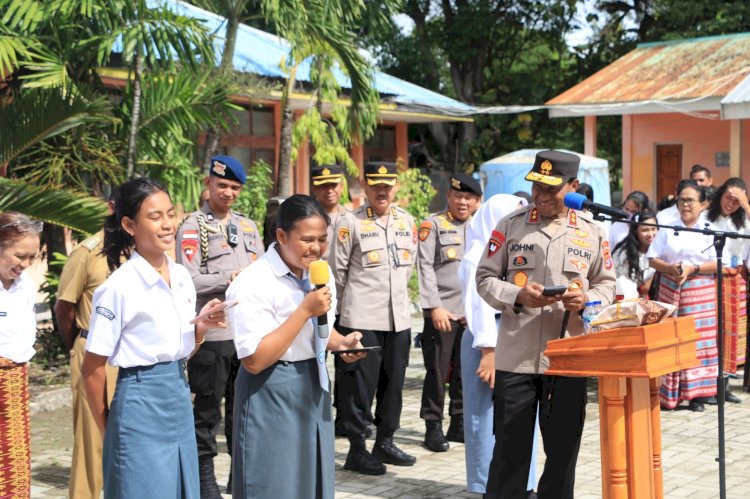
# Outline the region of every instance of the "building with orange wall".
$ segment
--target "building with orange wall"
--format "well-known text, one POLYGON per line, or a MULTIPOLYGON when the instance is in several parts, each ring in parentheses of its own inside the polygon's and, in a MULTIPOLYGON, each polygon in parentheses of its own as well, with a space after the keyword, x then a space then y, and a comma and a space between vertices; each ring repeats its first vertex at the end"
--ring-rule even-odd
POLYGON ((721 36, 641 44, 637 48, 573 87, 547 102, 551 117, 582 117, 584 121, 584 154, 596 155, 597 116, 618 115, 622 117, 622 152, 623 194, 639 189, 657 200, 672 192, 677 181, 688 176, 693 164, 701 164, 711 170, 716 185, 733 176, 750 179, 750 125, 750 32, 721 36))

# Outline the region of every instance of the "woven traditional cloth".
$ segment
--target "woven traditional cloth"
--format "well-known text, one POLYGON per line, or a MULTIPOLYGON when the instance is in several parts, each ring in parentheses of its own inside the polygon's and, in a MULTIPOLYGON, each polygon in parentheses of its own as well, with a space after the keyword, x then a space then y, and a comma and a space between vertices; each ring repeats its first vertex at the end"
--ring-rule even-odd
POLYGON ((738 365, 745 363, 747 328, 747 284, 741 276, 739 274, 732 276, 723 276, 724 349, 724 371, 730 373, 736 373, 738 365))
POLYGON ((28 363, 0 367, 0 499, 23 498, 30 497, 31 466, 30 461, 30 427, 29 406, 28 363))
POLYGON ((694 398, 714 396, 717 392, 718 354, 716 337, 717 327, 716 292, 715 278, 698 274, 692 276, 680 287, 671 276, 662 274, 659 287, 658 300, 678 305, 678 316, 691 316, 695 318, 696 331, 701 337, 696 343, 696 353, 701 366, 669 374, 662 377, 660 392, 660 405, 667 409, 673 409, 683 400, 687 401, 694 398))

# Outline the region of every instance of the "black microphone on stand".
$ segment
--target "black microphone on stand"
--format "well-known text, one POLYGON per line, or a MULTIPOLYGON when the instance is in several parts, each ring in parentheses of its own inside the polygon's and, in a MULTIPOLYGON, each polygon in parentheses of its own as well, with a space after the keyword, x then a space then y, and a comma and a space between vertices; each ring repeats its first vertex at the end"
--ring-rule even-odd
POLYGON ((577 210, 587 210, 596 215, 601 214, 606 214, 613 218, 626 219, 630 217, 630 214, 622 210, 608 206, 589 201, 587 197, 581 194, 575 193, 569 193, 564 196, 564 206, 577 210))
MULTIPOLYGON (((323 260, 318 260, 310 263, 309 269, 310 281, 318 289, 323 287, 329 282, 329 266, 327 262, 323 260)), ((329 335, 329 330, 327 322, 328 317, 326 312, 322 315, 317 317, 317 323, 316 332, 319 338, 327 338, 329 335)))

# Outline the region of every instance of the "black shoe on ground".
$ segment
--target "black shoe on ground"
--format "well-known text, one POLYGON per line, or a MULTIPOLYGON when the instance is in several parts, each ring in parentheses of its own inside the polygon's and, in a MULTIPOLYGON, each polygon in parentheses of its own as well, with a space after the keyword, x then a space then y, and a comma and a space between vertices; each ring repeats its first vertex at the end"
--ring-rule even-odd
POLYGON ((426 427, 424 442, 424 447, 433 452, 446 452, 449 448, 449 444, 443 433, 441 421, 425 421, 426 427))
POLYGON ((220 490, 215 478, 213 458, 212 456, 200 456, 199 462, 200 495, 201 499, 221 499, 222 497, 220 490))
POLYGON ((446 435, 447 440, 453 442, 464 443, 464 439, 463 418, 462 414, 451 417, 451 421, 446 435))
POLYGON ((382 475, 386 473, 386 466, 369 452, 364 448, 351 446, 344 465, 344 469, 366 475, 382 475))
POLYGON ((527 499, 537 499, 537 494, 535 491, 531 490, 529 491, 527 491, 527 499))
POLYGON ((731 391, 727 390, 725 393, 725 400, 728 402, 736 403, 740 403, 743 401, 739 397, 732 393, 731 391))
POLYGON ((709 397, 701 397, 700 396, 699 401, 707 405, 717 405, 718 401, 716 397, 715 396, 711 396, 709 397))
POLYGON ((416 458, 405 453, 394 444, 392 438, 386 438, 379 441, 376 441, 373 447, 372 455, 376 458, 385 463, 400 466, 413 466, 416 462, 416 458))
POLYGON ((704 403, 700 401, 697 399, 692 399, 689 403, 688 407, 691 411, 696 412, 703 412, 705 409, 704 403))

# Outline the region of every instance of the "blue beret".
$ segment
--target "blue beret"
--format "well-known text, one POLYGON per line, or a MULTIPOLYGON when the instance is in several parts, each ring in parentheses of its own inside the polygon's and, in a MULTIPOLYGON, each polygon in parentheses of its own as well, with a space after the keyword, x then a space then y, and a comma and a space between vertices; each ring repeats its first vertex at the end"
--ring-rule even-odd
POLYGON ((210 174, 217 177, 237 181, 244 185, 246 181, 246 175, 243 165, 236 159, 229 156, 215 156, 211 158, 211 163, 209 171, 210 174))

